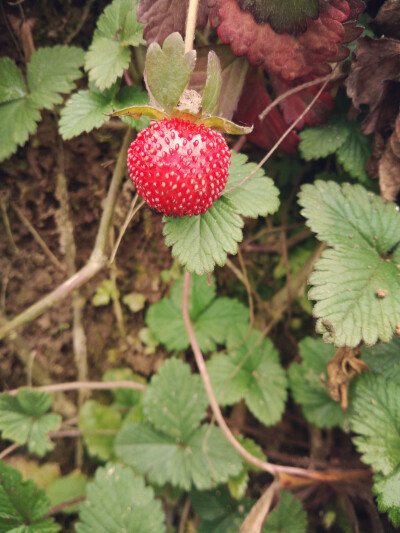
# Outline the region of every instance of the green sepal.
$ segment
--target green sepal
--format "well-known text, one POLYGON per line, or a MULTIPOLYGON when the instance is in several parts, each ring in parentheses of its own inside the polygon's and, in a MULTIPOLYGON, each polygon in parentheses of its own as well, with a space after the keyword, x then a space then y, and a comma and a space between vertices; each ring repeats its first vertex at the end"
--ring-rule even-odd
POLYGON ((110 117, 130 116, 138 120, 141 116, 145 116, 156 120, 161 120, 168 117, 168 115, 159 109, 148 105, 142 106, 134 106, 128 107, 115 111, 107 115, 110 117))
POLYGON ((241 126, 221 117, 211 116, 212 117, 203 118, 196 121, 199 124, 203 124, 207 127, 211 127, 217 131, 233 135, 245 135, 251 133, 254 127, 241 126))
POLYGON ((210 51, 208 55, 207 70, 207 77, 202 100, 202 113, 211 115, 217 112, 218 104, 222 83, 222 72, 220 60, 214 51, 210 51))

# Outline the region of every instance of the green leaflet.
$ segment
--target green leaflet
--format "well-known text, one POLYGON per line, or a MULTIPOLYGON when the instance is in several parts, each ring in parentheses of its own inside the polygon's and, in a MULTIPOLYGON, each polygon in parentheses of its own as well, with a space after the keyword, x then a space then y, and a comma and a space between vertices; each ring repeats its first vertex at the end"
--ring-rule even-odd
POLYGON ((294 497, 290 491, 281 491, 279 504, 276 507, 267 518, 261 533, 279 533, 283 532, 298 533, 306 533, 307 529, 307 516, 302 507, 301 502, 294 497))

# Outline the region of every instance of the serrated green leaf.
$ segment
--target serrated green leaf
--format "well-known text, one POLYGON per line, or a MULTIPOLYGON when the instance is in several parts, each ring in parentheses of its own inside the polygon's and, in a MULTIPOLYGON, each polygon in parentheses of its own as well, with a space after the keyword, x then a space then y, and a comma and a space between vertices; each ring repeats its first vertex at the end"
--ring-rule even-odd
POLYGON ((377 496, 378 508, 380 512, 387 512, 390 519, 396 528, 400 526, 400 467, 398 467, 389 475, 384 477, 379 475, 374 475, 374 482, 373 491, 377 496))
MULTIPOLYGON (((274 185, 272 179, 265 176, 263 169, 259 169, 255 174, 242 185, 228 193, 224 194, 242 216, 255 218, 259 216, 265 216, 276 212, 279 206, 279 191, 274 185)), ((228 190, 238 184, 249 174, 253 171, 256 166, 254 163, 247 163, 247 156, 233 152, 231 153, 231 165, 229 171, 228 181, 225 189, 228 190)))
MULTIPOLYGON (((110 391, 115 400, 114 407, 118 408, 125 407, 131 407, 136 405, 141 401, 143 393, 141 391, 127 388, 123 388, 121 387, 110 391)), ((134 374, 130 368, 115 368, 107 371, 103 374, 102 381, 130 381, 145 384, 146 380, 142 377, 136 374, 134 374)))
POLYGON ((21 73, 12 59, 8 57, 0 57, 0 103, 2 103, 23 98, 27 95, 26 86, 21 73))
POLYGON ((157 375, 153 376, 144 397, 144 410, 150 422, 159 430, 180 441, 186 441, 198 427, 201 421, 205 417, 208 400, 200 376, 191 374, 190 367, 178 359, 171 359, 164 362, 157 375))
POLYGON ((362 358, 367 364, 371 372, 383 375, 386 379, 390 379, 400 385, 400 339, 396 337, 393 337, 390 343, 380 343, 374 346, 368 347, 363 347, 362 352, 362 358))
POLYGON ((162 485, 168 483, 181 488, 187 490, 193 485, 200 489, 210 488, 214 483, 226 482, 229 476, 238 474, 241 469, 241 460, 235 451, 227 442, 219 428, 204 425, 193 433, 188 440, 184 443, 157 430, 152 425, 145 423, 137 423, 124 426, 116 439, 115 448, 118 457, 140 474, 146 474, 151 482, 162 485))
MULTIPOLYGON (((62 476, 53 481, 46 489, 46 495, 50 501, 51 507, 54 507, 77 498, 85 495, 85 491, 88 480, 87 476, 82 474, 78 471, 75 471, 67 475, 62 476)), ((72 513, 77 513, 79 510, 79 504, 73 504, 62 509, 62 512, 67 514, 72 513)))
POLYGON ((400 319, 400 281, 399 272, 400 254, 398 244, 400 232, 400 216, 394 204, 384 203, 380 197, 366 191, 362 186, 345 184, 341 187, 335 183, 318 181, 313 185, 307 185, 301 190, 299 203, 304 207, 302 214, 308 219, 307 223, 320 239, 327 241, 335 249, 326 250, 315 264, 315 270, 311 275, 309 281, 312 286, 308 297, 316 302, 313 313, 318 318, 317 331, 324 334, 325 340, 339 346, 357 346, 362 340, 367 344, 375 344, 379 339, 385 342, 389 341, 400 319))
POLYGON ((49 509, 50 505, 43 490, 38 490, 34 483, 30 480, 23 482, 21 474, 14 468, 0 461, 0 533, 7 532, 34 533, 39 531, 45 533, 54 533, 60 530, 60 526, 57 525, 52 518, 44 518, 49 509))
POLYGON ((265 425, 271 425, 277 422, 283 413, 287 392, 287 382, 284 370, 280 364, 277 352, 269 339, 262 339, 261 334, 258 330, 252 330, 246 338, 246 328, 239 327, 231 330, 228 340, 228 345, 239 345, 224 355, 215 355, 206 363, 216 397, 221 405, 230 405, 239 401, 243 398, 251 412, 265 425))
POLYGON ((306 513, 303 509, 300 501, 293 496, 289 491, 280 491, 280 500, 276 508, 268 516, 261 533, 290 533, 306 533, 307 529, 307 517, 306 513))
POLYGON ((99 89, 103 90, 111 86, 129 65, 130 55, 129 45, 136 46, 144 43, 142 35, 144 26, 136 20, 136 10, 139 0, 114 0, 104 11, 98 20, 92 43, 85 57, 85 68, 89 73, 89 79, 94 82, 99 89))
POLYGON ((207 76, 202 99, 202 112, 205 114, 216 114, 218 109, 218 101, 222 84, 222 72, 220 60, 214 51, 210 51, 208 55, 207 70, 207 76))
POLYGON ((182 93, 189 81, 195 65, 196 59, 196 53, 193 49, 185 53, 183 40, 180 33, 176 32, 169 35, 165 40, 162 48, 155 42, 151 43, 147 52, 145 66, 147 84, 152 95, 161 107, 166 112, 170 113, 177 104, 182 93))
POLYGON ((67 101, 60 114, 59 129, 61 136, 66 140, 85 132, 90 132, 92 129, 100 127, 110 119, 105 114, 110 112, 113 107, 111 101, 103 94, 89 90, 83 90, 76 93, 67 101))
POLYGON ((357 379, 351 402, 350 422, 352 430, 359 436, 354 437, 353 441, 362 456, 363 461, 371 466, 377 472, 387 475, 391 474, 400 464, 400 385, 379 375, 365 374, 357 379))
POLYGON ((54 445, 48 437, 47 434, 51 431, 57 430, 61 421, 61 417, 55 413, 45 414, 52 404, 53 400, 52 396, 44 392, 25 389, 21 389, 16 396, 11 396, 6 393, 0 394, 0 429, 2 432, 2 438, 12 440, 20 444, 27 444, 30 452, 42 456, 48 451, 52 449, 54 445))
POLYGON ((131 469, 120 465, 107 464, 106 467, 97 469, 94 482, 87 485, 87 500, 80 507, 80 518, 81 522, 77 524, 76 529, 77 533, 101 533, 120 532, 124 531, 146 533, 165 533, 164 515, 160 501, 155 500, 153 489, 146 486, 143 478, 134 475, 131 469))
MULTIPOLYGON (((194 275, 191 280, 189 298, 189 314, 195 329, 197 340, 202 351, 206 352, 215 350, 218 344, 225 344, 228 326, 247 325, 249 320, 248 309, 242 304, 234 299, 224 298, 215 299, 215 285, 209 287, 206 276, 200 277, 194 275)), ((183 321, 182 310, 183 278, 175 282, 172 288, 170 298, 165 298, 149 307, 146 316, 146 322, 155 338, 170 350, 185 350, 189 345, 189 341, 183 321)))
POLYGON ((237 533, 242 523, 250 509, 253 502, 247 499, 237 501, 232 498, 228 490, 225 487, 221 486, 213 490, 205 491, 192 490, 190 494, 190 498, 192 506, 195 511, 202 519, 197 531, 199 533, 237 533))
POLYGON ((241 241, 243 237, 242 231, 243 221, 236 209, 227 198, 222 197, 217 200, 206 213, 191 217, 164 217, 165 224, 163 232, 166 238, 165 242, 167 246, 172 246, 172 255, 190 272, 195 272, 200 275, 206 272, 212 272, 216 264, 222 266, 226 263, 227 253, 236 254, 237 250, 237 243, 241 241))
POLYGON ((116 434, 122 423, 121 416, 119 412, 111 407, 103 405, 94 400, 88 400, 80 409, 78 426, 83 435, 84 441, 90 455, 95 456, 102 460, 106 461, 113 457, 113 447, 116 434))
POLYGON ((84 52, 81 48, 63 45, 58 45, 53 47, 43 47, 32 53, 31 59, 27 67, 27 80, 30 91, 30 97, 33 103, 39 108, 52 109, 55 104, 60 104, 63 100, 60 93, 65 94, 69 93, 75 86, 74 81, 82 76, 80 68, 83 64, 84 52))
MULTIPOLYGON (((138 87, 126 86, 119 92, 118 99, 114 101, 114 107, 118 109, 134 106, 139 106, 146 107, 149 102, 149 97, 147 92, 138 87)), ((128 116, 120 116, 122 121, 138 131, 140 131, 149 126, 150 120, 146 115, 136 119, 128 116)))
POLYGON ((23 146, 28 139, 29 135, 35 133, 37 128, 37 123, 41 117, 40 113, 35 105, 33 104, 29 97, 0 104, 0 162, 9 157, 17 150, 18 146, 23 146))
MULTIPOLYGON (((257 472, 261 470, 245 460, 241 471, 238 476, 230 477, 228 481, 228 487, 231 494, 237 501, 244 497, 247 489, 249 478, 249 469, 257 472)), ((244 448, 250 453, 261 460, 265 461, 266 459, 261 447, 254 441, 250 438, 245 438, 240 435, 236 438, 244 448)))
POLYGON ((293 363, 289 369, 289 374, 290 384, 293 395, 295 401, 301 405, 303 413, 307 421, 319 428, 331 428, 334 426, 340 426, 344 420, 344 416, 339 404, 329 396, 326 385, 328 381, 327 369, 326 366, 328 362, 334 355, 336 351, 332 345, 323 343, 322 339, 315 339, 307 337, 300 342, 299 349, 302 359, 301 364, 293 363))
POLYGON ((372 136, 366 136, 362 133, 360 124, 356 122, 349 122, 348 125, 349 133, 344 143, 338 148, 336 152, 338 160, 342 164, 344 169, 353 177, 363 182, 368 182, 370 179, 366 171, 366 164, 372 152, 372 136))
POLYGON ((336 120, 326 124, 306 129, 299 133, 300 140, 299 147, 300 153, 303 159, 307 160, 323 158, 335 153, 346 141, 350 133, 348 123, 336 120))

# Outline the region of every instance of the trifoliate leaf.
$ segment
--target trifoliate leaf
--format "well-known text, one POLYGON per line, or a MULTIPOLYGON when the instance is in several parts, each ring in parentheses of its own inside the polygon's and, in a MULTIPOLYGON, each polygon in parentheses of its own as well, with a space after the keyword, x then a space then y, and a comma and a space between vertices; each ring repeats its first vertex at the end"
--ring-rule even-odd
POLYGON ((160 501, 155 500, 153 489, 146 486, 143 477, 135 476, 130 468, 119 465, 108 464, 103 468, 97 468, 94 482, 87 485, 87 500, 80 507, 80 522, 76 527, 77 533, 103 533, 127 531, 145 533, 165 533, 164 515, 160 501))
MULTIPOLYGON (((225 344, 228 325, 248 324, 249 318, 248 308, 236 300, 227 298, 215 298, 215 285, 209 287, 206 276, 200 277, 194 275, 191 280, 189 298, 189 314, 195 330, 197 340, 202 351, 206 352, 215 350, 218 344, 225 344)), ((185 350, 189 345, 189 341, 183 321, 182 310, 183 278, 175 282, 171 291, 171 295, 150 306, 146 315, 146 322, 153 336, 160 342, 166 345, 168 350, 185 350)))
POLYGON ((400 385, 389 379, 387 380, 382 376, 365 374, 357 378, 351 405, 350 422, 353 432, 357 434, 353 441, 362 456, 363 461, 371 466, 377 472, 387 475, 391 474, 400 464, 400 385))
POLYGON ((42 533, 54 533, 60 530, 60 526, 54 523, 53 518, 44 518, 50 507, 49 502, 43 490, 38 490, 34 483, 30 480, 23 482, 21 474, 15 469, 0 460, 0 533, 35 533, 40 531, 42 533))
POLYGON ((75 86, 74 81, 82 76, 80 68, 83 64, 84 55, 84 51, 77 47, 62 45, 58 45, 53 47, 43 47, 32 53, 31 59, 27 67, 27 79, 32 102, 39 108, 52 109, 55 104, 60 104, 63 100, 60 93, 65 94, 69 93, 75 86))
POLYGON ((349 130, 348 123, 343 121, 336 120, 328 122, 326 125, 312 127, 304 130, 299 133, 300 141, 299 148, 301 156, 306 160, 323 158, 335 153, 345 142, 349 134, 349 130))
POLYGON ((162 48, 155 42, 151 43, 147 51, 145 67, 147 84, 152 95, 165 112, 171 112, 173 108, 177 105, 180 97, 188 83, 195 66, 196 57, 196 53, 193 49, 186 53, 184 43, 181 36, 178 32, 174 32, 167 37, 164 42, 162 48))
POLYGON ((400 339, 396 337, 393 337, 390 343, 379 343, 371 347, 363 347, 362 352, 362 358, 367 364, 371 372, 383 375, 385 378, 395 382, 400 386, 400 339))
POLYGON ((315 265, 315 270, 311 275, 309 281, 312 287, 309 293, 309 298, 316 301, 313 312, 318 319, 317 331, 324 334, 325 340, 339 346, 356 347, 362 340, 367 344, 375 344, 378 339, 388 343, 400 319, 400 249, 399 245, 400 225, 400 216, 394 204, 383 202, 381 198, 367 191, 359 185, 342 184, 342 187, 332 182, 317 181, 312 185, 305 185, 301 191, 299 203, 304 208, 302 214, 308 219, 307 223, 320 239, 325 241, 335 248, 325 251, 315 265))
POLYGON ((400 467, 397 467, 393 472, 393 473, 387 476, 375 475, 374 480, 373 492, 377 495, 378 508, 380 512, 387 512, 390 519, 396 527, 400 527, 400 467))
POLYGON ((258 330, 252 330, 247 337, 245 328, 237 327, 235 330, 231 329, 228 339, 228 345, 237 346, 224 355, 214 355, 207 364, 210 377, 217 400, 222 405, 229 405, 239 402, 243 397, 252 414, 266 425, 272 425, 280 419, 283 412, 287 393, 286 389, 287 383, 285 373, 279 362, 278 354, 269 339, 262 339, 261 334, 258 330))
POLYGON ((348 122, 348 135, 344 143, 338 148, 336 152, 338 160, 342 164, 344 169, 353 177, 363 182, 369 182, 369 177, 365 169, 367 161, 371 155, 372 149, 372 136, 365 136, 361 131, 361 126, 356 122, 348 122))
POLYGON ((80 408, 79 421, 78 426, 83 435, 84 442, 90 455, 95 456, 104 461, 109 460, 113 455, 113 448, 115 436, 122 423, 120 413, 111 407, 103 405, 94 400, 89 400, 80 408))
POLYGON ((101 93, 90 90, 83 90, 76 93, 67 101, 65 106, 61 110, 59 126, 60 135, 66 140, 85 132, 90 132, 92 129, 101 127, 110 118, 105 115, 113 110, 113 105, 107 96, 101 93))
POLYGON ((289 376, 291 388, 295 401, 301 405, 303 413, 307 421, 319 428, 330 428, 334 426, 340 426, 344 420, 344 416, 339 404, 333 400, 329 395, 326 386, 328 379, 326 364, 334 355, 336 350, 332 345, 323 343, 322 338, 314 339, 306 336, 300 343, 299 350, 302 357, 302 363, 293 363, 289 369, 289 376))
POLYGON ((129 65, 131 53, 128 46, 137 46, 145 43, 142 36, 143 25, 137 22, 136 15, 136 10, 139 0, 114 0, 104 11, 98 20, 92 43, 85 57, 85 68, 89 73, 89 80, 95 82, 99 89, 103 90, 111 86, 129 65))
POLYGON ((186 441, 197 427, 205 416, 208 400, 200 376, 191 374, 190 367, 178 359, 171 359, 164 362, 157 375, 154 375, 144 397, 144 410, 150 422, 159 430, 181 441, 186 441))
POLYGON ((197 533, 237 533, 251 507, 253 502, 247 499, 237 501, 233 499, 226 487, 221 486, 213 490, 205 491, 192 490, 190 494, 190 498, 192 506, 195 511, 202 519, 202 521, 197 529, 197 533))
MULTIPOLYGON (((224 194, 242 216, 254 218, 267 215, 276 212, 279 206, 279 191, 274 185, 272 179, 266 177, 262 169, 258 169, 252 177, 247 180, 244 184, 228 193, 224 194)), ((229 171, 228 181, 225 189, 228 190, 238 184, 249 174, 253 171, 256 166, 254 163, 247 163, 247 156, 233 152, 231 153, 231 165, 229 171)))
POLYGON ((293 496, 289 491, 280 491, 280 500, 277 506, 267 518, 261 533, 306 533, 307 529, 307 517, 306 513, 303 509, 300 501, 293 496))
POLYGON ((156 429, 148 423, 136 423, 124 426, 116 438, 115 448, 117 456, 127 464, 132 466, 136 472, 147 475, 151 482, 162 485, 168 483, 189 491, 192 485, 200 489, 208 488, 217 483, 223 483, 231 476, 239 473, 241 469, 241 460, 234 449, 228 444, 220 429, 214 426, 203 425, 190 436, 186 442, 182 442, 156 429))
POLYGON ((172 246, 172 255, 190 272, 195 272, 200 275, 206 272, 212 272, 216 264, 222 266, 226 263, 227 253, 236 254, 237 250, 237 243, 241 241, 243 237, 241 229, 244 224, 236 209, 228 199, 222 197, 217 200, 206 213, 191 217, 164 217, 165 224, 163 232, 166 237, 165 241, 167 246, 172 246))
POLYGON ((26 96, 27 92, 24 80, 20 71, 13 60, 8 57, 0 57, 0 104, 6 102, 17 100, 26 96))
POLYGON ((220 93, 222 84, 222 72, 220 60, 214 51, 210 51, 208 55, 207 70, 207 76, 202 99, 202 113, 211 115, 217 113, 218 103, 220 93))
MULTIPOLYGON (((46 489, 46 494, 50 501, 51 507, 54 507, 85 495, 85 491, 88 480, 87 476, 82 474, 77 470, 67 475, 59 477, 50 484, 46 489)), ((67 514, 79 512, 79 504, 73 504, 63 508, 62 512, 67 514)))
POLYGON ((53 396, 41 391, 23 389, 19 389, 17 396, 12 396, 5 393, 0 396, 0 429, 2 432, 2 438, 12 440, 20 444, 27 444, 30 452, 42 456, 48 451, 52 449, 54 445, 47 436, 48 432, 57 430, 61 421, 61 417, 53 413, 46 414, 53 402, 53 396))
POLYGON ((37 123, 41 117, 40 113, 36 106, 31 101, 29 95, 28 97, 0 104, 0 162, 9 157, 16 151, 18 146, 22 146, 28 139, 29 135, 35 133, 37 128, 37 123))
MULTIPOLYGON (((114 407, 118 408, 125 407, 131 407, 138 404, 141 400, 143 394, 141 391, 128 388, 117 388, 110 391, 115 400, 114 407)), ((102 381, 130 381, 145 384, 146 380, 142 377, 136 374, 134 374, 130 368, 115 368, 107 371, 103 374, 102 381)))

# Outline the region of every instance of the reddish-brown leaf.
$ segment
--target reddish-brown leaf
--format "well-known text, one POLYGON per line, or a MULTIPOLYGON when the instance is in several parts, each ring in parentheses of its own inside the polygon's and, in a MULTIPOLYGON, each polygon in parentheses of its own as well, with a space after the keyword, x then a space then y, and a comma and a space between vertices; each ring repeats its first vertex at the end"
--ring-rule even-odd
POLYGON ((400 33, 400 0, 386 0, 382 6, 381 6, 377 15, 373 21, 373 25, 383 34, 388 37, 398 37, 400 33))
MULTIPOLYGON (((144 33, 144 38, 148 45, 155 41, 161 45, 169 34, 175 32, 179 32, 184 38, 187 9, 190 0, 141 0, 137 9, 137 17, 139 22, 145 24, 144 33)), ((208 14, 207 0, 199 0, 199 5, 196 28, 201 28, 205 26, 207 22, 208 14)))
MULTIPOLYGON (((260 69, 252 69, 247 76, 245 84, 235 117, 235 121, 239 124, 254 125, 253 131, 248 135, 248 139, 260 147, 267 150, 271 148, 282 135, 287 130, 288 126, 277 108, 272 109, 262 122, 258 119, 258 115, 271 103, 271 99, 265 88, 265 83, 263 73, 260 69)), ((285 139, 279 147, 287 153, 295 153, 299 139, 296 133, 292 131, 285 139)))
POLYGON ((352 25, 347 32, 343 23, 358 15, 363 5, 359 0, 327 0, 321 0, 319 5, 320 15, 316 20, 310 20, 306 32, 296 36, 287 33, 281 34, 275 33, 268 23, 257 24, 250 12, 241 12, 236 0, 208 0, 211 24, 218 27, 218 35, 223 42, 230 43, 233 51, 237 56, 245 55, 252 65, 263 65, 269 74, 278 75, 288 82, 297 78, 312 75, 323 75, 329 73, 331 69, 326 61, 343 59, 347 53, 340 44, 349 38, 350 29, 354 32, 352 25))

